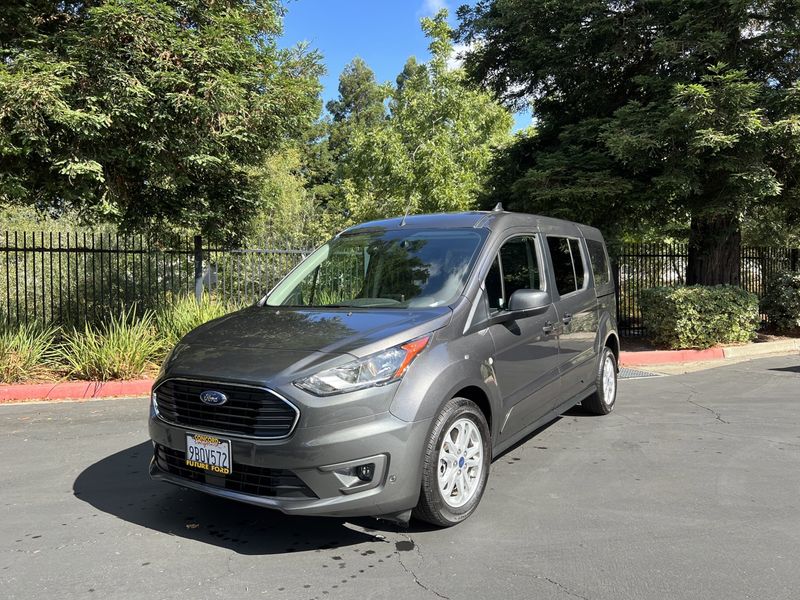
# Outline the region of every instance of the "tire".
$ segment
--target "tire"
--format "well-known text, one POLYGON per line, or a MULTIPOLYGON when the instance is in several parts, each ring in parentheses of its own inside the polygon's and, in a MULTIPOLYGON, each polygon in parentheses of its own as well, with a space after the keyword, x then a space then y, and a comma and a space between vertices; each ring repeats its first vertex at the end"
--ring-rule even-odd
POLYGON ((609 347, 604 347, 599 357, 596 375, 596 391, 588 398, 582 402, 582 406, 590 412, 599 415, 604 415, 609 413, 614 409, 617 392, 617 362, 613 352, 609 347))
POLYGON ((415 518, 442 527, 452 526, 468 518, 478 506, 486 486, 491 459, 491 448, 490 431, 485 417, 475 403, 465 398, 454 398, 447 403, 435 421, 426 444, 423 466, 420 500, 413 512, 415 518), (466 444, 460 436, 461 431, 466 437, 466 444), (475 464, 470 465, 470 455, 475 464))

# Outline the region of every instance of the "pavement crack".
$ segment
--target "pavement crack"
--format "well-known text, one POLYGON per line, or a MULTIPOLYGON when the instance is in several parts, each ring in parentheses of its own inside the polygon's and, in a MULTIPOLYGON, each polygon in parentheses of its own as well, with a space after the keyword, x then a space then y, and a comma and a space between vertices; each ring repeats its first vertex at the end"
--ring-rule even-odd
POLYGON ((536 579, 543 580, 557 587, 566 594, 572 597, 578 598, 582 600, 589 600, 589 598, 580 594, 574 592, 559 582, 551 578, 545 576, 537 575, 532 575, 536 579))
MULTIPOLYGON (((418 586, 427 592, 445 600, 452 600, 447 596, 442 594, 421 582, 414 570, 410 568, 404 563, 400 552, 397 552, 398 560, 400 565, 406 573, 410 575, 418 586)), ((400 534, 414 545, 415 550, 421 559, 423 558, 419 545, 407 534, 400 534)))
POLYGON ((725 424, 731 424, 727 420, 723 419, 718 411, 716 411, 711 408, 694 401, 690 398, 686 401, 711 413, 715 416, 715 419, 725 424))

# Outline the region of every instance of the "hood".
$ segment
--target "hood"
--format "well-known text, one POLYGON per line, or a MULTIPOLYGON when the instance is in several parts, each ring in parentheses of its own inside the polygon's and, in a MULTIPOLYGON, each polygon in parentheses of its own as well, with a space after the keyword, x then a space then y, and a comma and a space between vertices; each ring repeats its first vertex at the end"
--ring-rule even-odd
POLYGON ((429 322, 436 321, 432 328, 438 328, 445 324, 441 317, 450 317, 450 309, 446 307, 418 310, 393 309, 370 310, 277 308, 252 306, 205 324, 189 333, 181 342, 193 346, 227 347, 269 349, 288 351, 318 352, 332 354, 351 353, 361 348, 429 322))
POLYGON ((446 307, 417 310, 394 309, 369 310, 276 308, 252 306, 202 325, 185 336, 174 350, 165 366, 169 376, 190 376, 215 379, 262 381, 320 368, 341 355, 362 356, 439 328, 449 321, 452 312, 446 307))

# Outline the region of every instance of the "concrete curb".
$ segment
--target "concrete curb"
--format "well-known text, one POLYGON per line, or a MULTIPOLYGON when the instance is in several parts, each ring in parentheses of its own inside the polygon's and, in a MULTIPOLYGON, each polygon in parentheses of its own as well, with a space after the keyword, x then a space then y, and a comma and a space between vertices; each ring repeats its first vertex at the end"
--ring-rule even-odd
POLYGON ((148 396, 154 380, 146 379, 144 380, 118 381, 101 382, 95 381, 66 381, 50 383, 0 385, 0 404, 7 403, 40 400, 86 399, 129 396, 148 396))
POLYGON ((640 366, 673 363, 718 360, 725 359, 723 348, 719 347, 702 350, 667 350, 620 352, 620 366, 640 366))
POLYGON ((620 352, 620 366, 639 366, 691 362, 720 360, 761 356, 771 354, 783 353, 790 354, 796 351, 800 351, 800 339, 794 339, 758 343, 739 346, 717 347, 704 350, 673 350, 620 352))

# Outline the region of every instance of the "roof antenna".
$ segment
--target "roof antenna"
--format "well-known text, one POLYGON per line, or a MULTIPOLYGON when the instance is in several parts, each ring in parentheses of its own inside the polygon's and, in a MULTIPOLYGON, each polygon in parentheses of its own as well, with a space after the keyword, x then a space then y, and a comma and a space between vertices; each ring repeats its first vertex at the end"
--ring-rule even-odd
POLYGON ((501 202, 498 202, 494 208, 493 208, 492 212, 504 212, 504 209, 501 202))
POLYGON ((408 216, 410 211, 411 205, 411 200, 409 199, 404 216, 403 217, 399 226, 401 227, 405 226, 407 216, 408 216))

